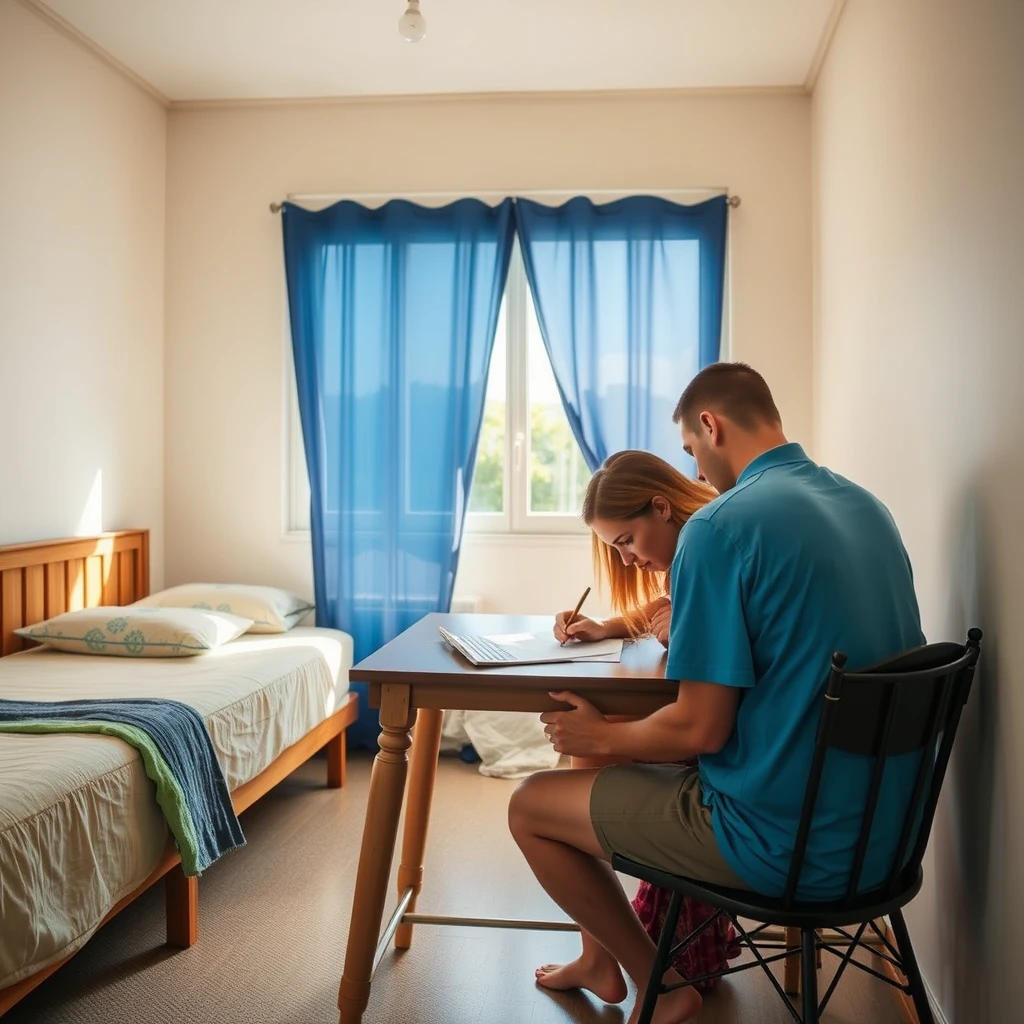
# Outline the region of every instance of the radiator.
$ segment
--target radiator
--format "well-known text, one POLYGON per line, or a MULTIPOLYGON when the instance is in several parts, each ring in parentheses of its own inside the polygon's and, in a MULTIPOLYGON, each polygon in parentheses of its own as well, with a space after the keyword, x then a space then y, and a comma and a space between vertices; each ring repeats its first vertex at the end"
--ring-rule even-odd
POLYGON ((482 611, 482 600, 479 595, 457 595, 452 598, 450 611, 453 613, 473 613, 482 611))

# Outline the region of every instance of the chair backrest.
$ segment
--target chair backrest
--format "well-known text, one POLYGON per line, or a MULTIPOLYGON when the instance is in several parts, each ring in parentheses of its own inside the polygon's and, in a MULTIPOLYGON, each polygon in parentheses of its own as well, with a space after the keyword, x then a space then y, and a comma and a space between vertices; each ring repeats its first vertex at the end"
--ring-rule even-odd
POLYGON ((855 850, 844 902, 851 903, 858 891, 888 759, 915 752, 921 752, 901 832, 884 889, 889 895, 897 892, 908 871, 916 873, 923 858, 962 709, 967 700, 980 650, 982 630, 970 629, 966 644, 936 643, 912 649, 879 664, 853 673, 845 671, 846 656, 839 651, 833 655, 791 867, 783 899, 789 905, 795 898, 828 750, 835 749, 870 759, 870 781, 863 810, 859 840, 855 850))

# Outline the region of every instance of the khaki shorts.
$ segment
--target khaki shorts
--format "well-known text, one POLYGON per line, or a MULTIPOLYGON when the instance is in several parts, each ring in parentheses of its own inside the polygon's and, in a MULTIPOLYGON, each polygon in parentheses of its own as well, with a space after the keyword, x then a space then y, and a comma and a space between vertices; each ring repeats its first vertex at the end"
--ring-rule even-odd
POLYGON ((597 775, 591 791, 590 816, 599 842, 609 857, 615 853, 652 867, 719 885, 749 890, 726 862, 718 846, 712 825, 711 813, 703 804, 697 768, 676 765, 624 764, 605 767, 597 775))

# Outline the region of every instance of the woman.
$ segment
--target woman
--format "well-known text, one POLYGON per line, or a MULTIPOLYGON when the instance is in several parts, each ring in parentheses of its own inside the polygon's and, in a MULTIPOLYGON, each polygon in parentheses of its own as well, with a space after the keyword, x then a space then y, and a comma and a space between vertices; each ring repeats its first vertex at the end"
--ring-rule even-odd
MULTIPOLYGON (((561 643, 572 637, 583 642, 615 637, 634 638, 649 634, 668 644, 670 613, 667 576, 682 528, 691 515, 717 496, 711 488, 689 479, 661 458, 647 452, 628 450, 611 455, 593 476, 583 499, 582 518, 591 529, 595 577, 609 584, 611 605, 617 616, 600 622, 582 615, 565 625, 572 612, 562 611, 555 617, 554 634, 561 643)), ((571 964, 541 966, 536 973, 538 984, 551 989, 586 988, 607 1002, 619 1002, 627 993, 620 969, 608 952, 584 932, 582 956, 571 964)), ((693 978, 722 968, 740 951, 730 922, 721 917, 680 953, 673 965, 683 978, 693 978)), ((642 881, 632 905, 649 934, 657 941, 672 893, 642 881)), ((679 942, 715 912, 712 907, 685 898, 675 938, 679 942)), ((610 759, 570 758, 573 768, 597 768, 614 762, 610 759)), ((703 991, 713 987, 717 979, 695 986, 703 991)))

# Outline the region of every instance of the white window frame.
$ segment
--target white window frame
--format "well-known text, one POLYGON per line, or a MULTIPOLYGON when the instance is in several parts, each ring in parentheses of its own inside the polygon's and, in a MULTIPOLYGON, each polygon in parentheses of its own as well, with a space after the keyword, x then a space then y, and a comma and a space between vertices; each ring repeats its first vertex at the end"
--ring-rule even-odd
POLYGON ((506 309, 506 425, 504 471, 504 511, 500 513, 470 512, 466 515, 465 532, 480 534, 578 535, 588 532, 577 511, 570 514, 529 512, 530 482, 530 427, 529 404, 528 319, 532 300, 518 239, 513 244, 505 295, 506 309))

